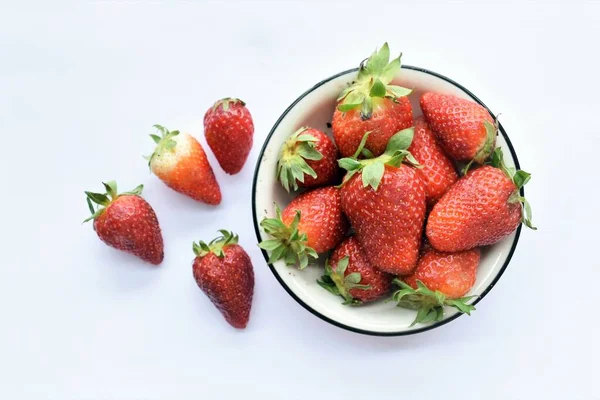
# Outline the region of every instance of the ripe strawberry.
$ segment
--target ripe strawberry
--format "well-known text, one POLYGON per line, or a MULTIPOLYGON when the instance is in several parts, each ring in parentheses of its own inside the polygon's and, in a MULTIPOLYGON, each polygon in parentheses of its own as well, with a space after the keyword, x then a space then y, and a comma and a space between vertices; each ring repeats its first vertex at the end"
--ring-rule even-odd
MULTIPOLYGON (((410 128, 397 133, 391 138, 385 153, 378 158, 358 161, 354 158, 346 158, 339 161, 341 167, 349 171, 345 178, 341 193, 342 209, 349 219, 356 232, 356 237, 371 264, 383 271, 395 274, 407 274, 413 270, 417 261, 426 208, 425 199, 425 188, 420 171, 411 166, 401 163, 405 156, 411 163, 416 164, 416 160, 406 150, 410 145, 414 130, 410 128)), ((369 134, 366 134, 356 154, 360 154, 363 144, 369 134)))
POLYGON ((434 205, 458 178, 454 165, 442 148, 437 142, 435 137, 423 117, 415 119, 414 138, 408 150, 423 167, 422 171, 425 184, 427 204, 430 206, 434 205))
POLYGON ((177 131, 170 131, 159 125, 153 126, 158 129, 162 136, 150 135, 157 145, 153 154, 148 158, 150 167, 153 173, 172 189, 199 201, 213 205, 221 203, 221 194, 219 186, 202 146, 195 138, 187 134, 181 134, 177 131))
POLYGON ((313 187, 333 183, 338 176, 337 149, 331 139, 324 133, 314 128, 302 127, 291 135, 281 148, 278 161, 277 176, 283 187, 289 192, 291 186, 295 191, 299 187, 313 187))
POLYGON ((356 238, 350 237, 343 241, 334 251, 330 260, 326 263, 325 274, 318 283, 324 288, 333 294, 342 296, 345 300, 343 304, 357 305, 362 303, 376 300, 382 297, 389 292, 393 276, 379 270, 371 265, 364 254, 356 238))
POLYGON ((420 98, 420 105, 427 122, 436 135, 442 146, 451 157, 458 161, 467 162, 474 161, 481 164, 489 157, 494 150, 497 132, 493 118, 485 108, 475 102, 454 96, 437 93, 427 92, 420 98))
POLYGON ((417 310, 417 315, 411 326, 416 324, 442 320, 444 313, 443 306, 451 306, 468 315, 476 308, 466 303, 475 296, 463 297, 471 288, 474 284, 476 279, 476 271, 480 258, 480 252, 478 248, 456 253, 444 253, 431 249, 425 251, 419 260, 415 271, 410 275, 393 281, 402 288, 393 294, 393 300, 397 302, 399 307, 417 310))
POLYGON ((103 184, 106 190, 104 194, 85 191, 88 205, 92 215, 83 222, 94 220, 93 226, 100 239, 108 245, 136 256, 147 262, 157 265, 163 261, 164 254, 162 233, 155 213, 152 208, 140 195, 143 189, 143 184, 131 191, 118 194, 116 182, 111 181, 103 184), (95 209, 92 202, 102 206, 95 209))
POLYGON ((334 249, 343 239, 348 227, 348 223, 342 212, 340 194, 340 190, 335 187, 324 187, 303 193, 290 202, 283 212, 276 205, 276 218, 264 218, 260 224, 266 233, 274 238, 260 242, 259 247, 265 250, 272 251, 268 262, 271 264, 281 259, 285 260, 287 265, 294 265, 299 264, 301 270, 308 265, 308 257, 317 258, 318 254, 334 249))
POLYGON ((530 174, 523 171, 514 171, 505 166, 502 160, 502 152, 497 148, 493 155, 492 162, 494 166, 483 166, 470 172, 449 189, 434 207, 429 216, 426 229, 426 235, 431 245, 439 251, 456 252, 479 246, 491 245, 505 237, 515 230, 521 221, 527 226, 535 230, 530 221, 531 211, 529 204, 520 194, 520 188, 530 180, 530 174))
POLYGON ((254 127, 251 115, 246 107, 244 102, 235 98, 225 98, 218 101, 205 113, 204 120, 205 134, 207 142, 215 155, 222 169, 229 174, 236 174, 241 170, 246 161, 252 146, 253 141, 254 127))
POLYGON ((449 253, 439 252, 434 249, 426 250, 421 256, 415 269, 411 275, 402 277, 402 280, 414 289, 418 288, 416 281, 420 281, 431 290, 441 292, 449 299, 456 299, 464 296, 471 288, 475 284, 476 276, 476 272, 480 257, 480 250, 476 248, 461 252, 453 253, 449 253))
POLYGON ((356 80, 338 96, 338 105, 334 113, 332 122, 333 136, 342 156, 349 157, 356 151, 366 131, 371 132, 365 147, 371 153, 377 156, 383 153, 389 140, 396 132, 412 126, 413 121, 411 104, 406 97, 412 90, 390 84, 401 68, 400 60, 401 56, 389 62, 389 48, 386 42, 380 50, 373 53, 366 62, 361 63, 356 80))
POLYGON ((238 236, 226 230, 220 230, 221 235, 207 244, 201 241, 197 244, 193 242, 193 250, 196 256, 193 262, 193 273, 195 280, 199 287, 208 297, 221 313, 229 324, 236 328, 242 329, 246 327, 249 320, 254 288, 254 272, 250 258, 242 247, 238 245, 238 236))

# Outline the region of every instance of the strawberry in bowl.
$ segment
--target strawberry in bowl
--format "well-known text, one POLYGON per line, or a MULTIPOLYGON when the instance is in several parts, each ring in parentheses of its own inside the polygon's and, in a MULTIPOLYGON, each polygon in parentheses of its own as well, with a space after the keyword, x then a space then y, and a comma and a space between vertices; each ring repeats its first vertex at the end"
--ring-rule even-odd
POLYGON ((475 315, 476 304, 494 287, 507 267, 516 248, 523 225, 535 229, 531 221, 531 209, 523 190, 531 175, 521 170, 515 151, 505 130, 492 113, 476 96, 451 79, 424 69, 400 64, 400 56, 393 57, 386 43, 357 67, 325 79, 303 94, 280 117, 264 143, 255 171, 252 196, 254 224, 259 245, 272 272, 284 289, 303 307, 326 322, 357 333, 382 336, 394 336, 418 333, 441 326, 464 314, 475 315), (339 192, 339 202, 331 209, 325 200, 315 200, 324 189, 339 192), (332 170, 331 159, 337 150, 337 170, 332 170))

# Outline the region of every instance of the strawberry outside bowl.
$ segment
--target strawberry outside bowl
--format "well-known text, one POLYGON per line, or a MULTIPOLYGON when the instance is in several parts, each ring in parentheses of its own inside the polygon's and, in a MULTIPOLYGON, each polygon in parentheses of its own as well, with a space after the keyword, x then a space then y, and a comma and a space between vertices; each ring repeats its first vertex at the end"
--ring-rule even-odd
MULTIPOLYGON (((357 333, 380 336, 398 336, 418 333, 439 327, 463 315, 453 308, 445 307, 443 320, 430 323, 411 326, 417 311, 400 308, 393 302, 378 301, 356 307, 343 305, 341 297, 332 295, 317 284, 317 279, 323 275, 325 256, 321 256, 315 266, 311 265, 301 271, 285 265, 283 260, 268 265, 275 277, 285 290, 302 306, 316 316, 334 325, 357 333)), ((283 209, 297 194, 287 194, 276 178, 277 158, 281 146, 292 133, 302 126, 311 126, 331 135, 330 123, 339 93, 355 79, 358 69, 354 68, 337 74, 320 82, 304 93, 289 106, 279 118, 268 135, 261 150, 255 170, 252 193, 252 207, 254 224, 258 243, 269 238, 259 224, 264 217, 274 218, 275 214, 274 202, 283 209)), ((422 114, 419 104, 420 95, 428 91, 450 94, 475 101, 488 109, 479 99, 464 87, 450 79, 426 69, 404 65, 394 80, 394 84, 413 89, 409 97, 415 118, 422 114)), ((516 248, 521 230, 521 224, 516 231, 496 244, 483 248, 475 284, 466 296, 477 296, 469 303, 475 305, 493 288, 507 267, 516 248)), ((497 146, 503 149, 506 166, 519 168, 517 156, 504 128, 499 124, 497 146)), ((262 250, 266 263, 269 258, 266 251, 262 250)), ((524 196, 523 188, 520 195, 524 196)))

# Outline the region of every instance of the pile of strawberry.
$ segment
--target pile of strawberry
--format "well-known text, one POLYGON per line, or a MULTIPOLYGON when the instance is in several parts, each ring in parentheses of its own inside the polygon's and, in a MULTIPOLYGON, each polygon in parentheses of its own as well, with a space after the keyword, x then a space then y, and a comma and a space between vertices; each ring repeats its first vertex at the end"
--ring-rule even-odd
POLYGON ((474 285, 482 247, 492 245, 515 231, 521 222, 533 229, 529 204, 521 195, 521 189, 530 178, 528 173, 506 167, 501 148, 496 148, 497 122, 484 107, 471 101, 440 93, 424 93, 419 100, 423 116, 414 120, 409 96, 412 90, 390 84, 400 70, 400 56, 389 63, 390 54, 387 43, 361 64, 355 81, 340 94, 332 120, 333 139, 314 127, 303 127, 293 133, 281 148, 276 172, 278 180, 287 191, 305 188, 282 212, 276 205, 276 218, 264 218, 260 225, 271 238, 260 243, 260 247, 269 252, 269 264, 280 260, 303 269, 321 254, 330 254, 318 284, 333 294, 343 297, 345 304, 357 305, 386 297, 394 285, 399 286, 391 298, 401 307, 418 310, 413 324, 442 320, 444 306, 450 306, 468 314, 475 308, 469 303, 473 296, 464 297, 474 285))
MULTIPOLYGON (((164 256, 163 238, 156 214, 148 202, 141 197, 142 185, 129 192, 118 193, 116 181, 103 183, 106 193, 86 192, 88 205, 92 215, 83 222, 94 220, 93 226, 100 239, 111 247, 130 253, 149 263, 157 265, 162 263, 164 256)), ((238 245, 238 236, 226 230, 220 230, 221 235, 209 243, 201 242, 192 244, 195 257, 193 264, 193 275, 198 285, 221 312, 227 321, 236 328, 245 328, 249 320, 254 288, 254 274, 251 260, 243 248, 238 245)), ((150 135, 156 144, 153 154, 147 158, 151 171, 172 189, 195 200, 217 206, 221 201, 220 188, 203 148, 196 138, 188 134, 169 130, 159 125, 154 125, 160 135, 150 135)), ((236 174, 243 168, 252 146, 254 130, 252 118, 243 101, 232 98, 225 98, 216 102, 204 115, 205 138, 223 170, 229 174, 236 174)))

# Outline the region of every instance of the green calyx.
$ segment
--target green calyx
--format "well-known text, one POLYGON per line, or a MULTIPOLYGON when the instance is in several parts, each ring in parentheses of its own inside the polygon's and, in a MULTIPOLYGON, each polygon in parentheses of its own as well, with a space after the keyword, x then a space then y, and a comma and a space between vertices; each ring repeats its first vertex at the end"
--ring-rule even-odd
POLYGON ((537 230, 537 227, 534 226, 531 221, 532 217, 532 212, 531 207, 526 198, 520 195, 520 191, 523 186, 528 183, 531 178, 531 174, 525 171, 506 166, 501 148, 496 148, 492 154, 489 164, 503 171, 507 177, 511 179, 517 188, 513 194, 510 197, 508 201, 511 203, 516 203, 518 202, 522 204, 522 216, 521 220, 524 225, 533 230, 537 230))
POLYGON ((199 257, 203 257, 211 253, 212 253, 218 257, 221 258, 225 257, 224 247, 228 245, 237 244, 239 239, 238 235, 226 230, 219 230, 220 235, 211 241, 207 244, 201 240, 197 243, 193 242, 193 251, 195 255, 199 257))
POLYGON ((473 163, 483 164, 486 162, 493 152, 496 141, 496 138, 498 130, 498 120, 496 117, 494 124, 493 124, 488 121, 484 121, 484 126, 486 130, 486 138, 484 143, 477 153, 476 153, 475 157, 464 166, 461 171, 462 175, 466 175, 468 171, 471 167, 473 163))
POLYGON ((245 102, 237 98, 223 98, 214 103, 214 104, 212 108, 213 113, 219 106, 222 106, 223 111, 228 111, 228 110, 232 104, 238 104, 238 103, 243 106, 245 106, 245 102))
POLYGON ((444 306, 454 307, 462 313, 469 315, 476 307, 466 303, 477 296, 469 296, 456 299, 448 299, 444 294, 439 291, 432 291, 418 279, 417 282, 417 289, 412 288, 411 286, 396 277, 392 282, 402 288, 394 293, 391 300, 395 301, 399 307, 416 310, 417 314, 415 319, 410 326, 413 326, 418 323, 426 323, 436 321, 440 321, 444 315, 444 306))
POLYGON ((321 160, 323 156, 315 147, 317 140, 314 136, 304 133, 309 127, 302 127, 291 135, 281 148, 278 160, 277 173, 278 179, 287 192, 290 193, 290 186, 294 190, 298 190, 298 181, 303 183, 306 175, 316 178, 317 176, 316 172, 307 164, 306 160, 321 160))
POLYGON ((343 305, 359 305, 363 302, 352 297, 349 292, 351 289, 370 290, 372 286, 368 285, 361 285, 360 282, 362 279, 360 272, 354 272, 344 276, 349 263, 349 257, 347 256, 339 260, 335 270, 333 270, 328 259, 326 262, 325 269, 325 273, 317 283, 332 294, 340 296, 344 298, 343 305))
POLYGON ((364 148, 370 132, 365 133, 357 150, 352 157, 344 158, 338 160, 339 166, 348 171, 341 185, 344 185, 352 176, 358 172, 362 172, 362 177, 363 187, 371 186, 375 190, 377 190, 383 176, 385 169, 385 165, 399 167, 404 160, 418 168, 423 168, 408 150, 412 142, 415 128, 411 127, 398 132, 391 137, 383 154, 376 158, 358 159, 359 155, 372 156, 369 152, 365 152, 364 148))
POLYGON ((483 145, 480 149, 475 156, 473 160, 479 164, 483 164, 488 157, 490 156, 494 149, 498 128, 498 123, 496 118, 494 125, 488 121, 484 121, 484 126, 486 130, 486 137, 485 141, 483 145))
POLYGON ((258 246, 262 249, 270 251, 268 263, 272 264, 279 260, 284 260, 287 266, 299 265, 299 269, 304 269, 309 263, 309 258, 317 259, 318 255, 313 248, 306 246, 307 238, 306 234, 298 232, 298 225, 302 214, 298 210, 292 222, 289 226, 283 224, 281 210, 276 204, 276 218, 264 218, 259 225, 273 238, 261 242, 258 246))
POLYGON ((107 183, 103 182, 106 192, 104 193, 98 193, 85 191, 87 204, 92 215, 83 221, 84 223, 96 218, 101 215, 108 206, 120 196, 125 195, 141 195, 143 189, 143 185, 139 185, 134 189, 130 191, 119 194, 117 191, 117 183, 114 181, 108 181, 107 183), (95 203, 95 207, 93 203, 95 203))
POLYGON ((176 146, 177 142, 173 138, 181 133, 177 130, 171 131, 160 125, 156 124, 152 126, 157 129, 160 136, 156 134, 150 134, 150 136, 156 144, 156 147, 153 153, 149 156, 143 157, 148 160, 148 166, 150 167, 153 159, 156 155, 161 154, 165 151, 173 151, 176 146))
POLYGON ((395 59, 389 62, 390 54, 389 47, 386 42, 379 51, 376 50, 366 61, 361 63, 357 77, 354 83, 343 91, 338 98, 338 110, 344 112, 360 108, 361 110, 361 118, 364 120, 370 119, 373 111, 373 100, 379 98, 386 98, 396 101, 398 97, 408 96, 413 90, 390 84, 401 68, 401 54, 395 59))

